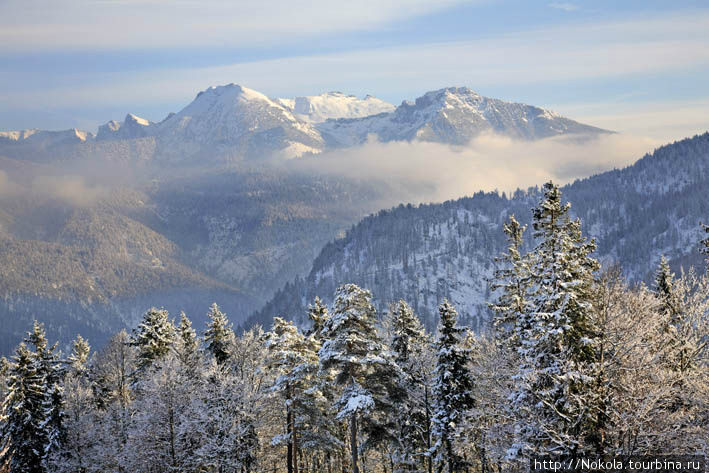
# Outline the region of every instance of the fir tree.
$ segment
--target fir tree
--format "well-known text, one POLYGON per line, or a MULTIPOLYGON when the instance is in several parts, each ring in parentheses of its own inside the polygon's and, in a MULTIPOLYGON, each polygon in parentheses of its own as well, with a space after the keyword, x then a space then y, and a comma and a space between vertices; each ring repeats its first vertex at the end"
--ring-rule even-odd
POLYGON ((318 369, 319 361, 314 341, 300 333, 295 325, 275 316, 272 330, 268 335, 266 345, 269 350, 268 365, 276 377, 271 388, 275 392, 280 393, 284 402, 286 414, 286 436, 274 437, 273 444, 286 443, 288 451, 287 460, 287 473, 298 473, 299 448, 302 443, 313 445, 319 439, 307 426, 316 427, 318 418, 318 391, 311 389, 316 385, 315 377, 318 369))
POLYGON ((595 242, 589 242, 582 236, 579 221, 570 219, 568 215, 570 204, 562 204, 559 188, 550 182, 544 185, 544 198, 533 211, 534 236, 540 241, 531 255, 533 286, 529 327, 519 327, 515 336, 519 341, 518 353, 521 358, 513 407, 521 417, 517 427, 519 440, 510 452, 513 456, 524 452, 545 454, 576 455, 588 450, 599 451, 605 427, 603 396, 600 391, 602 374, 596 361, 597 338, 598 334, 593 322, 593 274, 600 265, 588 255, 595 249, 595 242))
POLYGON ((184 312, 181 312, 179 324, 177 328, 175 348, 177 357, 182 364, 189 371, 193 371, 197 369, 197 364, 199 360, 199 340, 194 329, 191 322, 184 312))
POLYGON ((49 347, 44 326, 36 321, 33 325, 33 330, 29 332, 26 341, 34 345, 34 356, 38 365, 39 371, 44 381, 44 405, 46 418, 44 425, 47 435, 47 443, 44 454, 45 459, 51 453, 60 448, 63 438, 63 418, 64 414, 63 383, 65 372, 62 362, 57 353, 57 343, 49 347))
POLYGON ((531 283, 531 272, 528 258, 520 253, 526 227, 519 224, 514 216, 510 216, 508 223, 504 224, 503 228, 508 240, 508 248, 506 253, 496 258, 496 262, 504 266, 495 271, 491 286, 491 290, 501 290, 495 304, 490 304, 491 308, 497 313, 494 323, 502 339, 511 347, 515 349, 519 344, 519 335, 530 327, 530 321, 528 317, 530 307, 529 294, 531 283))
POLYGON ((322 332, 325 323, 328 318, 328 311, 326 306, 324 305, 319 297, 315 297, 313 304, 308 306, 308 317, 312 324, 311 328, 307 334, 316 338, 321 339, 322 337, 322 332))
POLYGON ((9 374, 9 392, 3 404, 0 420, 0 465, 7 471, 22 473, 43 473, 43 459, 46 446, 48 442, 47 434, 43 426, 46 419, 45 404, 44 380, 38 365, 33 354, 23 342, 17 349, 9 374))
POLYGON ((350 436, 349 441, 353 473, 359 473, 359 440, 360 426, 368 434, 367 441, 368 446, 372 446, 384 440, 391 431, 392 426, 387 424, 387 419, 392 411, 392 406, 398 394, 396 383, 398 375, 398 368, 391 358, 390 354, 377 335, 374 324, 376 313, 371 301, 371 293, 353 284, 346 284, 338 288, 335 293, 334 312, 326 321, 323 329, 324 343, 319 352, 321 371, 333 370, 335 375, 335 383, 342 387, 342 394, 335 404, 338 411, 337 418, 349 420, 350 436))
POLYGON ((18 348, 10 372, 8 396, 3 401, 0 431, 0 465, 8 465, 10 471, 24 473, 41 473, 46 471, 48 457, 62 446, 63 394, 61 383, 63 374, 58 357, 55 352, 56 346, 49 348, 43 326, 35 321, 32 331, 28 333, 26 341, 34 346, 34 351, 29 350, 23 342, 18 348))
POLYGON ((433 432, 436 439, 433 449, 437 454, 438 461, 447 463, 449 473, 461 470, 464 466, 464 461, 456 451, 456 441, 460 434, 458 428, 463 424, 467 411, 475 405, 471 394, 474 386, 468 367, 470 360, 470 349, 464 348, 462 335, 465 330, 457 325, 457 310, 445 299, 439 308, 440 319, 439 334, 436 346, 438 357, 435 374, 434 395, 433 432))
POLYGON ((409 305, 405 301, 401 300, 390 308, 389 314, 392 332, 391 346, 396 362, 402 370, 400 381, 402 391, 406 393, 406 398, 397 404, 397 413, 398 435, 394 449, 394 458, 398 471, 416 471, 427 450, 431 447, 431 419, 430 381, 431 369, 428 346, 429 340, 421 323, 409 305))
POLYGON ((209 321, 207 325, 207 330, 204 337, 208 350, 215 358, 220 365, 225 363, 229 359, 231 347, 235 338, 232 327, 227 318, 226 314, 222 313, 216 303, 213 303, 208 314, 209 321))
POLYGON ((131 345, 137 347, 138 369, 143 370, 152 365, 154 361, 161 359, 169 353, 171 347, 175 340, 175 329, 169 318, 167 310, 161 309, 157 309, 153 307, 144 314, 142 321, 134 331, 131 340, 131 345))
POLYGON ((72 352, 67 359, 73 373, 80 374, 84 374, 88 368, 88 364, 90 351, 90 345, 81 335, 77 335, 77 338, 72 343, 72 352))
POLYGON ((64 415, 62 420, 63 432, 62 448, 49 457, 50 471, 55 471, 59 473, 82 473, 87 472, 92 461, 90 452, 92 447, 96 444, 96 432, 93 427, 97 420, 92 410, 94 406, 92 392, 88 376, 90 348, 89 343, 79 334, 72 344, 72 351, 67 360, 69 368, 64 379, 64 415))
POLYGON ((664 255, 663 255, 655 275, 655 284, 654 291, 661 303, 661 310, 668 318, 670 323, 675 322, 680 315, 680 305, 674 289, 674 275, 670 270, 669 265, 664 255))

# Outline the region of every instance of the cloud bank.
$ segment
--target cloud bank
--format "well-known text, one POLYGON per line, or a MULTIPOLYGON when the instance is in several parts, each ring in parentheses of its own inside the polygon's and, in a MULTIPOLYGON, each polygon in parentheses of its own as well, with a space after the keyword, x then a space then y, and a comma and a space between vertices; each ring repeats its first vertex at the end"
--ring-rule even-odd
POLYGON ((372 140, 360 147, 330 152, 303 160, 299 165, 314 170, 361 179, 383 179, 413 194, 420 202, 449 200, 472 194, 481 190, 490 191, 496 190, 509 192, 519 188, 525 189, 531 186, 540 185, 549 180, 562 184, 608 170, 631 164, 661 143, 653 139, 615 134, 583 139, 570 136, 555 137, 531 142, 515 140, 494 134, 487 134, 474 139, 467 146, 455 147, 437 143, 417 142, 402 142, 380 143, 372 140))

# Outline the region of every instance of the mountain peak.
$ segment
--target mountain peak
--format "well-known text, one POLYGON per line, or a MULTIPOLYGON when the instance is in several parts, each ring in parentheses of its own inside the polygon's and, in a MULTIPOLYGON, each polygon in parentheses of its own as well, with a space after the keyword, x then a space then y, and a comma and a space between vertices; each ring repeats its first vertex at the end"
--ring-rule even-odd
POLYGON ((311 124, 322 123, 329 119, 338 119, 343 118, 348 119, 365 117, 393 111, 395 106, 368 94, 363 100, 354 95, 344 93, 340 91, 329 91, 319 95, 309 96, 300 96, 293 99, 276 99, 277 102, 292 112, 298 119, 311 124))
POLYGON ((136 115, 129 113, 125 117, 124 121, 124 125, 130 123, 135 124, 141 126, 149 126, 151 123, 147 120, 136 115))

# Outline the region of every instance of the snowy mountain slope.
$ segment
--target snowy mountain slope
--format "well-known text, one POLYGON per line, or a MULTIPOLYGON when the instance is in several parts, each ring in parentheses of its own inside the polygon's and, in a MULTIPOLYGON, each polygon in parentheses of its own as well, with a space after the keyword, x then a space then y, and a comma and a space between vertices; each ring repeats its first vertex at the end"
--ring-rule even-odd
POLYGON ((58 145, 83 143, 87 141, 91 141, 95 136, 91 133, 75 129, 57 131, 51 131, 32 129, 28 130, 0 132, 0 144, 11 145, 27 145, 39 148, 45 148, 58 145))
POLYGON ((414 140, 433 141, 456 145, 464 144, 481 133, 489 131, 520 139, 537 139, 569 133, 598 134, 606 131, 582 124, 537 107, 523 104, 506 102, 481 96, 469 88, 452 87, 429 92, 412 102, 404 102, 393 111, 363 118, 330 120, 317 125, 329 146, 345 147, 363 143, 371 133, 381 141, 409 141, 414 140))
POLYGON ((96 140, 126 140, 151 136, 154 131, 155 124, 135 115, 128 113, 123 122, 111 121, 99 127, 98 132, 96 136, 96 140))
POLYGON ((319 132, 309 125, 296 118, 290 110, 256 91, 234 84, 224 86, 212 87, 198 94, 194 101, 179 112, 160 123, 156 128, 155 133, 162 156, 176 157, 198 153, 204 154, 209 152, 220 154, 227 152, 231 155, 253 158, 284 150, 292 149, 292 154, 285 153, 287 158, 299 156, 305 152, 318 152, 323 149, 324 143, 319 132))
POLYGON ((391 104, 370 95, 361 99, 353 95, 346 95, 340 92, 329 92, 314 96, 304 96, 291 99, 276 99, 276 101, 290 110, 297 118, 308 123, 320 123, 329 119, 350 118, 359 118, 393 111, 396 107, 391 104))
POLYGON ((271 99, 256 91, 234 84, 207 88, 181 111, 169 115, 162 122, 154 123, 129 113, 123 122, 111 121, 99 127, 97 135, 75 129, 62 131, 25 130, 0 133, 0 155, 37 161, 74 161, 88 158, 115 162, 152 163, 161 171, 170 166, 229 166, 248 160, 273 157, 288 159, 329 149, 361 145, 371 133, 382 141, 413 140, 434 141, 454 145, 464 144, 480 133, 492 131, 518 139, 537 139, 560 134, 597 134, 605 131, 561 117, 541 108, 483 97, 469 89, 453 87, 427 93, 413 102, 404 102, 398 108, 370 95, 362 99, 337 92, 286 99, 271 99))
MULTIPOLYGON (((263 309, 252 316, 247 324, 258 323, 268 327, 273 316, 284 316, 305 324, 306 308, 316 295, 328 301, 339 284, 352 282, 371 289, 376 298, 379 310, 384 310, 390 302, 403 298, 413 306, 429 329, 437 324, 436 308, 445 296, 456 305, 464 321, 477 329, 484 327, 490 315, 485 302, 491 299, 486 279, 493 275, 495 257, 505 249, 505 241, 501 226, 512 213, 524 224, 530 224, 530 210, 540 199, 539 191, 532 188, 529 192, 518 191, 512 196, 480 193, 470 197, 439 204, 400 207, 365 218, 344 237, 325 246, 314 262, 310 274, 287 285, 263 309)), ((703 260, 697 252, 700 236, 699 221, 709 221, 709 200, 701 197, 709 194, 709 133, 661 147, 625 169, 612 171, 574 182, 562 189, 564 199, 572 203, 572 213, 581 218, 583 232, 597 239, 598 249, 594 256, 606 264, 618 261, 632 280, 646 280, 655 269, 662 253, 675 262, 703 267, 703 260)), ((527 231, 529 247, 531 231, 527 231)))

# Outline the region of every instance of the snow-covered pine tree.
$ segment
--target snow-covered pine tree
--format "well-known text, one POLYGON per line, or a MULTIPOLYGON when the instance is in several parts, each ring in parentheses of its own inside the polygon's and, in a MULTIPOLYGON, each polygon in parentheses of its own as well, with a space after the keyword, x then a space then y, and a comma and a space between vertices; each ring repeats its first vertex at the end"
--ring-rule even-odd
POLYGON ((529 256, 533 266, 532 309, 529 328, 515 335, 519 340, 520 370, 516 377, 517 383, 513 397, 513 407, 518 413, 518 441, 510 451, 512 457, 522 454, 578 455, 588 451, 598 452, 603 439, 604 425, 604 398, 597 388, 600 374, 596 354, 598 333, 593 324, 594 273, 599 267, 599 263, 588 255, 595 250, 595 243, 587 241, 581 234, 580 220, 571 220, 568 214, 570 204, 562 204, 559 187, 550 182, 544 185, 544 195, 538 206, 533 209, 533 224, 538 244, 529 256))
POLYGON ((34 351, 29 350, 23 342, 18 348, 10 372, 8 395, 3 402, 0 427, 0 465, 8 465, 9 471, 25 473, 41 473, 47 470, 47 458, 60 448, 63 436, 62 421, 64 413, 62 381, 63 372, 58 355, 55 353, 56 345, 49 347, 43 325, 35 322, 25 341, 33 345, 34 351))
POLYGON ((670 324, 675 318, 680 316, 680 311, 679 302, 676 294, 674 290, 674 284, 675 276, 671 271, 667 259, 662 254, 659 266, 655 275, 655 284, 654 291, 661 303, 661 311, 665 313, 670 324))
POLYGON ((709 272, 709 225, 705 225, 703 224, 701 225, 706 234, 707 234, 705 239, 701 240, 700 245, 700 251, 706 255, 707 261, 707 272, 709 272))
MULTIPOLYGON (((321 455, 314 459, 318 466, 328 471, 333 471, 333 452, 342 452, 344 445, 339 434, 341 426, 335 417, 332 407, 336 399, 334 383, 330 372, 319 371, 314 377, 312 390, 316 401, 310 414, 313 430, 313 444, 311 448, 321 450, 321 455)), ((308 306, 308 317, 312 324, 311 328, 306 334, 312 345, 317 354, 324 344, 323 331, 326 322, 329 317, 328 308, 319 297, 315 297, 314 302, 308 306)))
POLYGON ((94 428, 96 421, 95 405, 88 375, 88 367, 90 351, 90 344, 79 334, 72 344, 72 351, 67 359, 68 367, 64 380, 64 396, 63 437, 62 448, 49 457, 49 470, 58 473, 66 473, 87 472, 92 462, 91 453, 97 442, 94 428))
POLYGON ((286 414, 286 434, 277 436, 272 440, 272 444, 287 444, 287 473, 298 473, 299 450, 302 443, 307 443, 312 447, 314 436, 308 427, 315 427, 311 421, 318 410, 317 390, 312 390, 319 365, 316 343, 310 338, 306 338, 293 323, 278 317, 274 317, 273 329, 267 335, 266 345, 269 349, 268 366, 275 377, 271 389, 282 397, 286 414))
POLYGON ((687 344, 681 335, 683 319, 681 298, 675 287, 675 276, 671 271, 665 256, 663 255, 655 275, 654 293, 660 302, 659 309, 663 322, 658 347, 661 353, 661 357, 670 369, 677 371, 684 371, 688 369, 687 344))
POLYGON ((186 461, 185 471, 202 471, 232 473, 250 472, 257 462, 259 442, 255 427, 255 421, 248 412, 250 408, 248 396, 248 390, 252 387, 247 385, 241 377, 237 376, 213 359, 205 369, 200 395, 189 405, 186 415, 191 421, 185 427, 198 434, 199 438, 193 444, 198 447, 186 461))
POLYGON ((81 335, 77 335, 77 338, 72 343, 72 351, 67 360, 72 372, 83 376, 88 368, 89 356, 91 348, 87 340, 84 339, 81 335))
POLYGON ((500 337, 508 346, 514 350, 519 346, 519 335, 530 327, 529 315, 531 302, 529 298, 531 283, 531 271, 529 258, 520 252, 526 227, 519 224, 512 214, 507 222, 502 226, 508 240, 508 250, 494 261, 501 266, 495 271, 491 286, 492 291, 500 291, 496 302, 489 305, 497 314, 494 323, 500 337))
POLYGON ((192 431, 194 426, 189 424, 188 414, 192 399, 193 390, 200 380, 195 378, 196 374, 190 371, 179 361, 174 353, 170 353, 154 362, 155 369, 142 381, 140 389, 132 405, 133 412, 129 428, 123 463, 127 471, 163 472, 174 471, 186 471, 191 461, 189 457, 195 453, 198 434, 192 431))
POLYGON ((92 425, 92 435, 97 445, 90 451, 92 463, 98 471, 121 471, 131 420, 134 393, 131 387, 131 375, 135 372, 137 361, 136 350, 131 344, 131 337, 125 330, 121 330, 109 340, 105 347, 95 356, 89 367, 89 379, 93 393, 92 401, 96 408, 96 417, 92 425))
POLYGON ((44 400, 44 380, 34 356, 23 342, 17 349, 9 373, 9 392, 3 404, 0 419, 0 467, 3 471, 28 473, 43 472, 43 459, 45 448, 48 442, 47 435, 43 427, 45 419, 44 400))
POLYGON ((226 314, 222 313, 216 303, 213 303, 208 313, 209 322, 207 324, 207 330, 204 336, 207 350, 212 354, 220 365, 225 363, 230 358, 230 349, 233 344, 235 337, 232 327, 227 318, 226 314))
POLYGON ((177 358, 188 371, 194 372, 198 368, 199 358, 199 340, 194 329, 191 322, 184 312, 181 312, 179 325, 176 330, 176 340, 174 348, 177 358))
POLYGON ((38 365, 39 371, 44 380, 44 400, 45 418, 44 427, 47 434, 47 443, 44 453, 45 459, 61 447, 63 439, 63 418, 64 414, 63 385, 65 369, 57 351, 57 343, 49 347, 43 324, 34 321, 33 328, 28 334, 26 341, 34 345, 34 356, 38 365))
POLYGON ((161 359, 169 353, 171 347, 175 340, 175 327, 169 319, 168 311, 164 309, 157 309, 153 307, 146 311, 141 322, 136 329, 134 329, 131 341, 131 345, 137 348, 138 369, 143 370, 152 365, 154 361, 161 359))
MULTIPOLYGON (((429 349, 430 341, 421 323, 409 305, 405 301, 401 300, 391 306, 388 315, 391 326, 391 346, 396 362, 403 372, 400 381, 402 390, 406 393, 406 397, 397 406, 396 420, 398 426, 396 442, 393 447, 395 471, 416 471, 426 458, 426 453, 431 446, 431 414, 432 354, 429 349)), ((431 458, 427 457, 429 466, 431 466, 431 458)))
POLYGON ((314 303, 308 306, 308 317, 312 324, 311 329, 307 332, 307 336, 311 336, 321 340, 322 338, 322 332, 325 323, 329 316, 327 308, 323 303, 319 297, 315 297, 314 303))
POLYGON ((466 464, 457 452, 457 442, 467 411, 474 406, 473 391, 474 383, 468 368, 470 361, 470 350, 463 346, 463 333, 465 329, 457 325, 458 314, 454 306, 445 299, 439 308, 440 317, 438 338, 435 345, 438 356, 435 373, 434 395, 433 434, 436 441, 432 449, 440 466, 447 463, 448 473, 461 471, 466 464))
POLYGON ((394 404, 401 394, 397 385, 400 370, 393 360, 391 354, 381 341, 375 329, 376 312, 371 302, 371 293, 353 284, 346 284, 336 289, 333 314, 326 321, 323 330, 324 343, 319 352, 321 372, 334 371, 335 383, 342 388, 342 394, 335 404, 338 419, 349 421, 351 465, 352 473, 359 473, 360 429, 368 434, 364 446, 371 447, 384 440, 390 435, 393 426, 389 424, 394 404))

